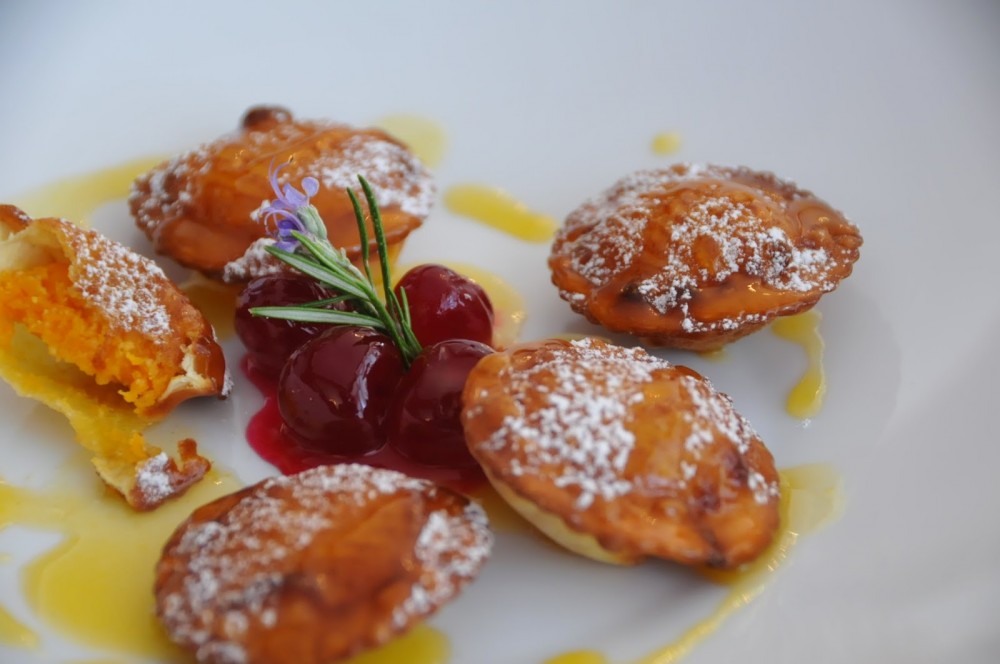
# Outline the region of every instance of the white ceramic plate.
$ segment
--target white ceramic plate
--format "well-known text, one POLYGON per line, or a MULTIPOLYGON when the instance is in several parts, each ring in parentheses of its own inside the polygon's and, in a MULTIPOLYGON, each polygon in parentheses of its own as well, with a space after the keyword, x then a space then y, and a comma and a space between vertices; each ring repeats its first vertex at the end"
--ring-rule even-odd
MULTIPOLYGON (((1000 448, 994 423, 1000 302, 996 294, 997 190, 1000 166, 1000 9, 995 3, 846 2, 824 7, 808 3, 520 3, 492 9, 469 3, 431 1, 417 4, 167 3, 3 3, 0 14, 0 200, 45 182, 139 157, 177 152, 231 129, 247 105, 280 102, 302 115, 366 124, 393 112, 426 116, 445 127, 450 144, 436 177, 442 191, 454 183, 477 182, 503 187, 534 209, 559 218, 628 171, 683 160, 751 165, 792 178, 843 210, 862 228, 866 241, 854 276, 821 303, 829 391, 823 412, 806 428, 783 412, 784 395, 804 366, 801 351, 766 332, 737 343, 720 363, 677 352, 668 356, 705 372, 753 422, 783 467, 808 462, 831 463, 844 476, 846 508, 841 520, 802 542, 765 593, 687 657, 688 662, 990 662, 1000 656, 996 616, 1000 607, 1000 448), (673 158, 653 155, 653 135, 679 131, 683 146, 673 158)), ((722 591, 682 571, 656 564, 623 571, 558 554, 526 534, 504 534, 480 580, 433 621, 454 643, 454 664, 531 663, 571 649, 596 648, 622 663, 666 643, 711 611, 722 591)), ((502 276, 529 299, 525 338, 588 329, 549 287, 545 246, 525 244, 456 216, 439 206, 406 248, 405 262, 447 259, 474 262, 502 276)), ((52 415, 0 386, 0 473, 8 480, 38 486, 71 441, 52 415)), ((172 422, 193 429, 213 457, 249 482, 269 472, 243 443, 241 429, 260 397, 242 380, 224 405, 183 407, 172 422)), ((94 655, 50 634, 36 653, 0 648, 0 661, 46 662, 94 655)), ((23 607, 15 568, 0 564, 0 598, 26 622, 46 631, 23 607)), ((121 203, 101 210, 97 225, 141 245, 121 203)), ((0 549, 22 556, 29 546, 19 530, 0 533, 0 549)))

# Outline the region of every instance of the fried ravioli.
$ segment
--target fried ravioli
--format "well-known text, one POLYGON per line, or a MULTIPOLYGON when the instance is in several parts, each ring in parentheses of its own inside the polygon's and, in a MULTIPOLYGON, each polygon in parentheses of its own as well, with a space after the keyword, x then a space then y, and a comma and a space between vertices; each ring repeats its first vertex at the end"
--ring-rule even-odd
POLYGON ((626 177, 570 214, 556 237, 549 258, 553 282, 573 310, 612 331, 631 333, 649 344, 703 351, 713 350, 759 329, 777 317, 806 311, 850 274, 863 242, 859 230, 841 214, 813 195, 768 173, 741 168, 679 164, 666 169, 641 171, 626 177))
POLYGON ((358 188, 357 174, 363 175, 374 189, 381 212, 387 242, 394 256, 409 233, 420 225, 429 212, 435 190, 429 173, 405 146, 379 129, 360 129, 325 121, 297 120, 284 108, 260 106, 247 110, 238 131, 164 162, 135 181, 128 203, 133 216, 158 252, 214 278, 240 284, 280 267, 261 249, 269 231, 259 217, 260 208, 275 196, 269 179, 272 168, 280 168, 278 183, 296 186, 307 176, 315 177, 323 187, 309 200, 321 213, 332 245, 345 250, 350 258, 359 260, 361 249, 353 208, 345 188, 358 188))
POLYGON ((205 664, 329 664, 381 644, 416 625, 455 595, 476 576, 493 543, 483 510, 458 494, 394 471, 353 464, 316 467, 296 475, 272 478, 199 508, 169 539, 157 566, 155 587, 157 614, 170 637, 205 664))
POLYGON ((769 544, 778 525, 778 477, 771 455, 747 421, 735 411, 729 398, 692 370, 657 359, 639 348, 623 349, 591 338, 572 342, 557 340, 520 346, 483 358, 470 374, 463 396, 463 425, 470 450, 500 495, 538 528, 571 551, 605 562, 631 564, 649 556, 683 563, 731 567, 754 558, 769 544))

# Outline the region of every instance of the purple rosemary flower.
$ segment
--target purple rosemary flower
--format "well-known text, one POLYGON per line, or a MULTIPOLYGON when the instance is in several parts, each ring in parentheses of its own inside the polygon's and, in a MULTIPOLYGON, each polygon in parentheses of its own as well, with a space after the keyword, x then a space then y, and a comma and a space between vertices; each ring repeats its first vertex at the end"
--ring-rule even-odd
POLYGON ((267 201, 257 212, 258 218, 263 218, 265 226, 273 229, 273 235, 277 241, 274 246, 293 253, 301 245, 292 234, 294 231, 315 236, 325 237, 325 229, 320 221, 316 210, 308 200, 319 191, 319 181, 313 177, 305 177, 301 182, 302 192, 288 183, 281 185, 278 180, 280 172, 288 163, 270 168, 269 180, 276 197, 275 201, 267 201))

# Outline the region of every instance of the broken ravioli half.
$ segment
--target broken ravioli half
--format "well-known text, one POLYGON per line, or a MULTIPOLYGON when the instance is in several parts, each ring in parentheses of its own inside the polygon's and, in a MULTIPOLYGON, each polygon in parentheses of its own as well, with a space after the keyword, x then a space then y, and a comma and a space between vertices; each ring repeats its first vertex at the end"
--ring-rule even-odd
POLYGON ((182 492, 205 474, 212 464, 198 453, 194 440, 180 441, 176 458, 147 443, 141 432, 187 398, 210 395, 225 397, 230 385, 223 353, 207 320, 153 262, 92 230, 84 230, 66 220, 51 218, 32 219, 16 207, 0 204, 0 374, 20 395, 40 401, 69 418, 80 444, 93 454, 92 461, 103 481, 118 492, 136 509, 147 510, 182 492))

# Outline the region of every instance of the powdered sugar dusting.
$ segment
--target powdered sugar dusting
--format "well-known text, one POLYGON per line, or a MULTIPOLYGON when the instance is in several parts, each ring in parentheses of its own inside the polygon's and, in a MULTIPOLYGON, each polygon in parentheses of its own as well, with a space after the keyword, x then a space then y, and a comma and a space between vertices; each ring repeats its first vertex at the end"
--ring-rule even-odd
POLYGON ((511 443, 519 449, 518 457, 531 460, 515 467, 514 474, 558 472, 552 479, 556 486, 576 490, 579 509, 590 507, 597 497, 610 501, 629 492, 633 484, 623 475, 636 439, 625 424, 629 407, 643 399, 641 385, 652 380, 652 371, 671 365, 649 355, 639 348, 628 349, 603 345, 597 346, 590 338, 571 342, 564 352, 560 352, 526 370, 505 369, 505 376, 511 393, 525 395, 524 399, 515 400, 517 413, 507 416, 486 444, 494 450, 511 443), (541 403, 530 410, 525 407, 528 400, 539 396, 541 403), (555 387, 547 388, 549 374, 554 377, 555 387))
POLYGON ((227 283, 243 283, 257 277, 281 272, 287 269, 283 263, 268 252, 266 247, 273 246, 276 242, 273 238, 265 237, 256 240, 249 246, 244 254, 235 260, 226 264, 223 270, 222 280, 227 283))
MULTIPOLYGON (((721 284, 735 274, 742 272, 777 290, 806 292, 817 288, 823 291, 832 290, 836 284, 829 276, 829 256, 824 249, 797 248, 782 228, 764 224, 751 207, 724 196, 712 196, 693 205, 685 216, 670 227, 670 243, 660 271, 638 284, 637 289, 656 310, 663 314, 680 307, 687 314, 687 305, 697 290, 707 285, 721 284), (700 242, 712 247, 716 260, 711 265, 705 265, 696 254, 700 242)), ((685 315, 685 331, 692 331, 705 325, 685 315)))
POLYGON ((64 230, 76 256, 72 269, 74 283, 85 299, 105 313, 111 326, 118 329, 137 330, 154 339, 167 337, 171 332, 171 319, 161 300, 164 284, 170 284, 164 273, 155 263, 120 244, 91 231, 82 230, 62 219, 64 230))
POLYGON ((753 494, 755 501, 759 504, 766 504, 778 498, 780 494, 780 489, 777 481, 768 482, 761 472, 754 470, 749 472, 747 479, 747 484, 753 494))
POLYGON ((171 476, 169 472, 169 459, 166 453, 162 452, 145 461, 136 468, 135 487, 142 497, 142 504, 157 505, 175 493, 171 483, 171 476))
POLYGON ((654 171, 639 171, 620 180, 601 195, 591 198, 569 216, 557 235, 557 244, 575 236, 572 267, 596 286, 601 286, 616 274, 628 268, 642 249, 642 238, 646 223, 651 215, 650 203, 644 196, 664 185, 666 172, 654 171))
MULTIPOLYGON (((822 248, 812 248, 792 239, 776 219, 787 202, 812 196, 769 174, 707 165, 680 165, 670 169, 639 171, 623 178, 604 193, 588 201, 569 216, 556 242, 570 244, 570 267, 597 288, 627 270, 642 252, 652 250, 646 228, 653 218, 662 219, 666 209, 670 210, 664 230, 670 241, 654 245, 659 269, 633 284, 634 290, 656 311, 664 315, 679 310, 683 317, 681 325, 686 332, 732 329, 763 320, 760 314, 739 314, 717 321, 700 321, 689 314, 690 301, 699 290, 724 283, 736 273, 744 274, 775 290, 800 292, 833 290, 839 281, 833 275, 839 266, 837 258, 822 248), (690 208, 680 210, 674 199, 682 184, 696 180, 706 180, 709 194, 694 201, 690 208), (740 187, 744 195, 736 196, 723 185, 738 177, 759 179, 775 191, 758 193, 751 204, 745 194, 749 187, 740 187)), ((563 297, 582 304, 576 294, 563 291, 563 297)))
MULTIPOLYGON (((706 448, 721 443, 730 444, 743 456, 750 452, 753 439, 758 436, 746 418, 737 412, 728 396, 715 391, 707 381, 684 375, 681 380, 689 396, 693 407, 691 411, 684 413, 684 421, 691 427, 684 441, 685 450, 697 461, 708 452, 706 448)), ((778 482, 767 482, 762 474, 752 470, 748 478, 748 486, 759 504, 765 504, 779 495, 778 482)), ((684 469, 685 479, 689 479, 695 472, 684 469)))
MULTIPOLYGON (((199 214, 195 205, 205 190, 208 175, 213 168, 252 170, 255 160, 295 150, 298 158, 289 161, 279 175, 279 184, 298 184, 306 176, 317 177, 326 187, 339 190, 358 187, 357 174, 363 174, 374 189, 378 203, 382 208, 395 207, 422 220, 428 215, 433 204, 435 189, 431 174, 410 151, 378 133, 353 129, 345 125, 316 121, 298 121, 273 124, 263 131, 251 130, 228 135, 179 155, 136 179, 131 188, 129 203, 139 227, 153 239, 159 234, 157 229, 180 219, 197 218, 199 214), (337 144, 324 134, 333 131, 351 135, 337 144), (223 163, 215 164, 221 154, 223 163)), ((259 184, 263 198, 270 193, 270 185, 261 177, 259 184)))
POLYGON ((200 176, 205 175, 211 167, 210 154, 224 143, 220 140, 212 144, 201 146, 181 154, 136 179, 130 190, 129 202, 134 214, 137 224, 149 237, 155 234, 155 228, 168 219, 183 217, 196 198, 200 185, 200 176))
POLYGON ((412 619, 426 615, 454 596, 468 581, 472 580, 489 555, 494 540, 488 527, 486 514, 478 504, 470 503, 462 515, 450 515, 446 510, 439 510, 430 514, 418 538, 416 545, 416 558, 425 570, 420 579, 413 587, 410 596, 393 612, 393 623, 400 628, 408 624, 412 619))
MULTIPOLYGON (((159 613, 175 640, 194 648, 200 661, 241 664, 248 658, 242 640, 247 631, 273 629, 279 619, 274 596, 285 582, 284 569, 295 569, 294 563, 320 533, 334 526, 334 504, 362 506, 381 496, 407 492, 422 493, 438 491, 430 483, 392 471, 354 464, 315 467, 296 475, 270 478, 250 490, 225 515, 188 527, 175 546, 172 555, 188 558, 179 589, 160 599, 159 613)), ((409 599, 397 609, 392 618, 405 624, 408 617, 425 615, 447 599, 478 571, 493 542, 480 507, 471 504, 462 515, 454 516, 443 510, 432 512, 417 539, 415 556, 425 568, 409 599)))
MULTIPOLYGON (((514 476, 529 474, 543 477, 557 487, 575 491, 575 508, 585 511, 599 500, 610 501, 635 491, 647 495, 665 495, 686 487, 698 472, 700 459, 718 456, 720 446, 732 447, 741 457, 749 453, 757 435, 747 420, 735 410, 729 397, 716 391, 706 379, 678 372, 673 377, 687 396, 688 408, 679 412, 686 429, 677 430, 677 440, 661 440, 657 445, 683 445, 685 453, 681 455, 676 471, 650 473, 648 468, 629 469, 629 461, 637 442, 630 418, 636 405, 644 400, 643 386, 653 380, 668 380, 663 372, 674 368, 669 362, 653 357, 640 348, 624 349, 588 338, 539 351, 539 356, 530 366, 506 366, 500 375, 516 413, 505 416, 500 426, 486 441, 483 447, 494 452, 506 448, 507 471, 514 476)), ((761 474, 757 485, 749 485, 757 502, 766 503, 778 494, 777 482, 766 482, 761 474)))
POLYGON ((432 206, 435 189, 429 173, 408 150, 390 141, 366 135, 357 135, 349 138, 340 145, 337 151, 322 156, 312 164, 313 174, 325 187, 333 189, 358 188, 357 174, 363 175, 371 184, 380 208, 396 206, 406 213, 422 219, 428 215, 432 206))
MULTIPOLYGON (((316 177, 326 188, 337 190, 348 188, 359 189, 358 174, 363 175, 372 186, 380 208, 397 207, 404 212, 421 219, 428 215, 432 206, 435 189, 430 173, 410 151, 391 140, 369 133, 357 132, 334 146, 319 149, 315 157, 291 162, 279 175, 279 184, 297 183, 306 176, 316 177)), ((318 133, 336 128, 347 131, 352 131, 348 126, 319 122, 280 123, 264 132, 250 132, 246 137, 251 142, 270 150, 307 142, 318 133)))

